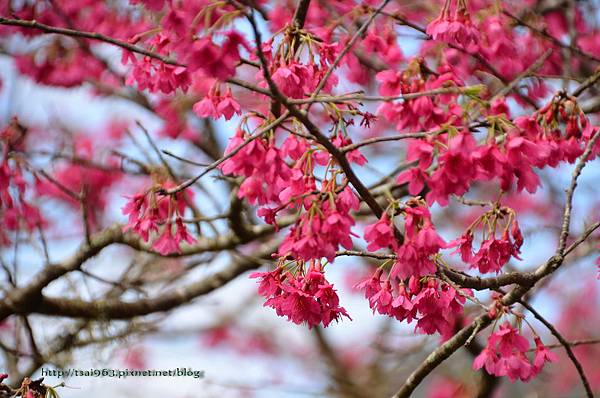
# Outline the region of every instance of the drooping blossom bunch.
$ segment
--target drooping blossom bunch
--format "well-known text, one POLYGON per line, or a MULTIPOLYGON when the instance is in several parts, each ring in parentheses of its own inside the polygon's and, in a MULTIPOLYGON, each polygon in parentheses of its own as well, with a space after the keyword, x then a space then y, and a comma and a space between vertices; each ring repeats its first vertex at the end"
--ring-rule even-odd
POLYGON ((260 138, 250 140, 248 133, 239 128, 235 135, 231 138, 225 152, 226 156, 235 151, 235 155, 226 160, 220 167, 224 174, 245 177, 238 191, 238 197, 246 199, 249 203, 261 205, 272 203, 278 203, 280 195, 287 187, 294 185, 293 172, 284 160, 284 152, 274 145, 274 137, 264 139, 260 138), (244 146, 246 140, 250 141, 244 146))
POLYGON ((531 360, 525 355, 529 350, 529 343, 527 339, 520 334, 518 330, 507 321, 500 326, 488 339, 486 347, 482 351, 475 359, 473 363, 473 368, 477 370, 483 368, 491 375, 500 376, 507 376, 512 383, 517 380, 528 381, 539 373, 547 362, 553 362, 557 360, 556 354, 552 352, 543 344, 538 336, 534 337, 536 346, 533 360, 531 360))
POLYGON ((412 276, 416 277, 434 274, 436 270, 432 257, 441 249, 446 247, 446 243, 437 233, 431 219, 431 215, 424 201, 419 198, 408 200, 405 206, 399 210, 404 219, 404 233, 400 239, 400 231, 396 229, 393 219, 385 212, 379 221, 365 228, 365 239, 369 245, 368 250, 376 250, 389 247, 394 250, 396 258, 390 272, 390 278, 406 279, 412 276))
MULTIPOLYGON (((540 185, 540 180, 534 169, 548 166, 556 167, 562 162, 574 162, 583 152, 584 145, 594 135, 597 130, 580 111, 575 99, 566 99, 559 96, 531 117, 520 117, 511 122, 507 120, 504 114, 491 116, 495 123, 484 143, 478 143, 473 136, 462 129, 447 126, 439 130, 438 134, 425 141, 413 139, 409 144, 406 160, 419 162, 416 166, 401 173, 396 180, 400 183, 409 183, 409 193, 416 196, 426 184, 429 189, 425 197, 430 204, 436 202, 442 205, 448 205, 450 195, 460 196, 467 192, 476 181, 487 181, 499 178, 501 191, 509 191, 514 188, 520 191, 525 190, 530 193, 535 193, 540 185), (562 123, 566 124, 564 134, 560 129, 562 123)), ((594 149, 594 157, 599 150, 594 149)))
POLYGON ((404 217, 404 239, 403 243, 396 251, 396 259, 389 275, 394 278, 406 279, 412 276, 422 276, 435 273, 435 266, 431 257, 438 253, 440 249, 444 248, 446 244, 442 238, 438 235, 432 222, 429 210, 420 199, 414 201, 409 200, 406 207, 402 210, 404 217))
POLYGON ((125 51, 121 63, 134 65, 129 83, 136 82, 139 87, 168 94, 180 89, 185 92, 199 80, 209 78, 215 78, 223 81, 235 74, 235 70, 240 58, 240 46, 249 51, 249 46, 243 36, 235 30, 224 31, 199 38, 194 32, 198 29, 216 28, 215 23, 226 23, 236 17, 235 8, 228 6, 216 7, 209 2, 203 1, 188 5, 184 2, 173 2, 160 21, 161 31, 151 35, 143 31, 130 37, 129 42, 137 44, 144 42, 164 58, 175 55, 182 61, 166 63, 151 57, 137 57, 134 53, 125 51))
POLYGON ((152 240, 152 249, 163 255, 181 253, 181 243, 193 244, 196 240, 188 231, 183 218, 187 204, 191 197, 186 190, 172 195, 163 192, 175 186, 168 182, 128 197, 128 203, 122 208, 123 214, 128 216, 128 223, 124 226, 123 231, 132 231, 139 235, 146 243, 152 240))
MULTIPOLYGON (((330 261, 334 260, 336 251, 340 245, 348 249, 352 249, 352 234, 351 227, 356 223, 349 212, 358 210, 359 202, 350 188, 346 187, 335 198, 333 189, 324 192, 326 198, 322 199, 319 195, 317 200, 310 202, 303 213, 280 246, 279 253, 282 257, 291 256, 296 259, 308 260, 326 257, 330 261)), ((333 180, 326 185, 336 187, 333 180)))
MULTIPOLYGON (((290 98, 301 98, 313 92, 324 77, 340 49, 339 46, 330 44, 308 31, 299 32, 295 40, 290 42, 290 30, 284 30, 283 34, 289 36, 273 49, 275 37, 263 44, 261 50, 269 62, 272 81, 277 85, 283 94, 290 98), (309 61, 304 61, 303 53, 308 53, 309 61)), ((323 87, 323 92, 330 92, 338 83, 338 77, 333 74, 328 78, 323 87)), ((268 85, 264 78, 263 74, 259 71, 256 75, 260 87, 267 87, 268 85)))
POLYGON ((227 120, 230 120, 235 114, 239 115, 241 112, 240 106, 232 96, 231 89, 227 89, 224 95, 221 95, 219 88, 216 84, 204 99, 194 104, 193 109, 194 113, 201 117, 209 117, 216 119, 223 117, 227 120))
POLYGON ((472 268, 476 268, 482 273, 494 272, 498 273, 511 257, 520 260, 519 253, 524 240, 514 211, 506 207, 497 207, 481 215, 461 237, 449 243, 448 247, 458 248, 452 253, 459 253, 461 260, 472 268), (479 249, 475 254, 473 247, 474 231, 479 227, 482 231, 482 237, 479 249))
MULTIPOLYGON (((410 99, 383 102, 377 110, 378 114, 391 123, 395 124, 397 131, 424 131, 431 130, 447 123, 453 124, 460 120, 461 110, 455 101, 458 96, 449 90, 448 94, 433 98, 425 95, 410 99)), ((436 73, 427 67, 422 58, 414 58, 409 61, 408 67, 404 71, 388 70, 380 72, 376 75, 376 80, 380 83, 379 92, 382 96, 390 97, 444 88, 454 88, 458 89, 465 85, 450 66, 441 65, 436 73)), ((474 87, 464 92, 469 94, 471 89, 474 95, 478 89, 474 87)))
MULTIPOLYGON (((92 49, 92 41, 80 40, 62 35, 56 35, 47 41, 47 46, 21 46, 15 59, 19 72, 39 83, 45 85, 72 88, 88 83, 99 86, 118 87, 122 82, 120 74, 92 49)), ((76 4, 63 0, 57 0, 51 8, 38 2, 17 5, 11 2, 2 2, 2 15, 6 16, 11 15, 18 19, 32 20, 62 28, 76 27, 83 30, 91 31, 126 41, 137 34, 149 30, 149 25, 146 20, 139 18, 134 10, 116 10, 113 5, 105 2, 92 1, 76 4)), ((8 27, 0 33, 5 35, 17 32, 26 37, 36 37, 35 33, 28 29, 8 27)))
POLYGON ((477 27, 472 24, 465 0, 446 0, 439 16, 427 25, 426 33, 431 36, 435 40, 440 40, 453 45, 461 47, 471 52, 477 51, 479 42, 479 36, 477 27))
POLYGON ((306 323, 309 328, 322 324, 326 327, 333 321, 339 321, 344 316, 351 319, 344 308, 339 306, 339 298, 336 291, 325 277, 322 263, 314 260, 307 263, 297 263, 294 270, 287 269, 290 265, 280 264, 275 270, 268 272, 251 273, 250 278, 260 278, 259 294, 268 299, 264 305, 275 309, 278 316, 284 316, 296 324, 306 323))
POLYGON ((22 54, 16 60, 16 65, 22 74, 29 76, 37 82, 45 85, 67 87, 65 88, 77 87, 87 80, 100 80, 104 70, 100 61, 90 57, 82 50, 73 46, 65 46, 59 41, 57 41, 53 52, 44 55, 44 62, 39 62, 33 54, 22 54))
MULTIPOLYGON (((338 319, 338 312, 345 315, 345 310, 321 310, 321 314, 317 311, 318 305, 309 300, 311 295, 330 303, 325 307, 337 308, 337 295, 330 294, 329 284, 318 282, 315 278, 323 273, 319 261, 324 258, 332 263, 340 246, 351 249, 353 245, 351 228, 356 223, 350 213, 359 209, 359 200, 346 181, 339 179, 340 172, 334 165, 329 155, 319 147, 312 145, 307 139, 289 135, 279 147, 275 133, 255 139, 239 128, 237 133, 230 141, 225 154, 237 151, 221 165, 221 170, 226 174, 246 177, 238 192, 238 196, 258 205, 268 205, 259 209, 257 214, 278 228, 276 215, 285 211, 298 211, 299 216, 280 246, 278 253, 282 261, 295 261, 299 264, 310 263, 309 269, 303 278, 282 271, 282 266, 270 274, 277 275, 294 287, 293 292, 287 283, 282 285, 280 295, 275 298, 261 292, 265 297, 270 297, 265 304, 276 309, 278 315, 286 316, 295 323, 307 322, 311 327, 322 321, 324 326, 328 326, 332 319, 338 319), (293 299, 300 303, 308 301, 313 309, 311 313, 297 314, 288 308, 293 299), (328 171, 325 178, 318 182, 314 174, 317 167, 326 167, 328 171), (312 288, 320 284, 327 289, 318 293, 312 288)), ((338 132, 331 141, 340 148, 351 144, 350 140, 338 132)), ((357 150, 349 151, 349 159, 358 164, 364 164, 365 159, 357 150)))
POLYGON ((415 329, 427 334, 440 333, 444 338, 452 335, 456 319, 463 311, 463 306, 467 296, 473 294, 467 289, 463 289, 459 292, 453 287, 434 278, 421 278, 413 276, 408 279, 408 283, 393 278, 390 274, 384 275, 383 269, 379 268, 370 278, 355 285, 355 288, 364 290, 364 294, 374 312, 396 318, 396 320, 410 322, 417 320, 415 329))
MULTIPOLYGON (((127 84, 132 85, 136 82, 138 90, 148 90, 151 92, 161 92, 166 94, 171 93, 178 89, 185 91, 189 88, 190 80, 188 72, 186 68, 169 65, 153 59, 149 57, 144 57, 138 62, 133 54, 128 54, 128 57, 135 60, 134 66, 131 73, 128 77, 127 84)), ((124 54, 123 64, 127 63, 126 52, 124 54)))

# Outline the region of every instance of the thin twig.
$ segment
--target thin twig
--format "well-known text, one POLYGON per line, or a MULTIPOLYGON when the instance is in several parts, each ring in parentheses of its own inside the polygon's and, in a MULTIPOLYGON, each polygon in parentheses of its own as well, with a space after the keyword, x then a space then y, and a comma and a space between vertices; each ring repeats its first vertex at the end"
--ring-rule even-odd
POLYGON ((483 88, 482 84, 481 85, 467 86, 463 87, 453 86, 417 92, 401 94, 393 96, 378 96, 358 94, 350 94, 335 96, 326 95, 301 99, 289 99, 290 104, 303 104, 319 102, 320 103, 340 103, 348 101, 366 101, 389 102, 397 100, 409 100, 422 97, 444 94, 462 94, 470 92, 475 92, 483 88))
POLYGON ((570 228, 570 224, 573 198, 575 189, 576 189, 578 179, 583 169, 587 162, 589 156, 594 148, 596 142, 600 136, 600 132, 596 132, 596 134, 590 139, 584 152, 580 158, 572 174, 571 184, 567 190, 566 197, 566 203, 564 211, 563 220, 559 243, 557 254, 564 255, 570 228))
POLYGON ((572 94, 574 97, 578 97, 585 91, 589 88, 593 86, 600 78, 600 71, 598 71, 588 78, 576 88, 572 94))
POLYGON ((361 147, 381 142, 396 141, 407 139, 412 139, 432 137, 438 135, 442 133, 442 130, 437 132, 425 132, 407 133, 398 135, 379 137, 370 138, 360 142, 351 144, 341 148, 340 150, 344 153, 352 151, 361 147))
POLYGON ((52 26, 40 23, 34 20, 28 20, 12 19, 0 17, 0 25, 6 25, 37 29, 47 33, 51 33, 60 34, 73 37, 85 38, 104 42, 112 44, 132 52, 140 54, 159 60, 164 63, 179 66, 186 66, 174 60, 132 44, 107 36, 94 32, 89 32, 52 26))
POLYGON ((593 398, 594 395, 584 371, 583 367, 576 357, 567 340, 560 334, 556 328, 529 304, 523 300, 519 300, 519 303, 533 314, 535 318, 539 320, 552 334, 561 344, 565 349, 569 357, 576 369, 579 375, 586 392, 587 398, 593 398))
MULTIPOLYGON (((566 341, 566 345, 573 347, 581 345, 585 345, 600 344, 600 338, 595 338, 597 339, 586 339, 580 340, 566 341)), ((561 344, 553 344, 545 345, 545 347, 551 349, 560 348, 564 347, 564 344, 560 343, 561 344)), ((530 349, 529 352, 531 352, 535 351, 535 349, 530 349)))
POLYGON ((165 190, 162 193, 166 195, 172 195, 185 189, 192 185, 206 174, 215 169, 224 162, 234 156, 246 146, 256 139, 275 128, 287 118, 290 114, 287 110, 279 117, 257 132, 247 138, 239 145, 226 155, 217 160, 209 165, 203 172, 171 189, 165 190))
POLYGON ((185 163, 196 166, 201 167, 206 167, 210 165, 206 163, 201 163, 190 160, 174 154, 168 150, 163 149, 161 152, 166 155, 173 158, 185 163))

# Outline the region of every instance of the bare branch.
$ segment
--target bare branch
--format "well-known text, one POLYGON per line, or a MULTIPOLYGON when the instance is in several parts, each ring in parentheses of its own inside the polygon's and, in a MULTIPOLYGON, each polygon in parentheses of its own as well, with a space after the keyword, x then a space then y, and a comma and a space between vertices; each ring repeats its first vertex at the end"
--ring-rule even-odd
POLYGON ((70 299, 43 297, 29 312, 51 315, 90 319, 127 319, 159 312, 164 312, 188 303, 199 296, 209 293, 221 287, 246 271, 259 267, 269 260, 269 256, 276 248, 279 242, 274 242, 261 248, 251 256, 247 256, 242 260, 234 263, 224 269, 213 274, 201 280, 165 293, 161 293, 158 297, 141 299, 137 301, 127 302, 117 299, 89 301, 70 299), (263 262, 257 259, 264 258, 263 262))

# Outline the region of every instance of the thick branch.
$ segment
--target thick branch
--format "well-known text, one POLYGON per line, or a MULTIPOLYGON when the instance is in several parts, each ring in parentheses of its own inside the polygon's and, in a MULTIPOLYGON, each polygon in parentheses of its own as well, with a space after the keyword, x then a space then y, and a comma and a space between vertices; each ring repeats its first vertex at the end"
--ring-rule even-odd
POLYGON ((311 0, 300 0, 296 9, 295 13, 293 17, 293 23, 294 27, 301 30, 304 26, 310 3, 311 0))
POLYGON ((247 257, 208 277, 184 287, 178 288, 154 298, 146 298, 131 302, 126 302, 119 299, 112 299, 93 301, 87 301, 76 299, 68 299, 44 297, 32 308, 27 312, 56 316, 91 319, 128 319, 149 314, 168 311, 190 302, 197 297, 211 292, 221 287, 246 271, 257 268, 265 263, 260 258, 268 257, 275 249, 277 245, 271 244, 262 248, 253 257, 247 257))
MULTIPOLYGON (((69 259, 61 263, 49 265, 37 274, 28 285, 10 292, 0 303, 0 322, 13 313, 24 314, 36 307, 42 298, 41 293, 43 289, 55 280, 70 272, 77 270, 89 259, 93 257, 106 247, 112 244, 119 243, 127 245, 137 250, 153 253, 151 246, 141 240, 138 236, 131 233, 123 233, 121 225, 116 225, 110 228, 91 236, 89 245, 85 243, 81 245, 78 251, 69 259)), ((182 247, 181 253, 174 253, 168 256, 174 257, 185 256, 207 252, 231 249, 239 245, 268 235, 275 231, 271 225, 255 226, 249 230, 249 234, 243 240, 234 233, 225 234, 214 238, 199 238, 195 244, 182 247)))

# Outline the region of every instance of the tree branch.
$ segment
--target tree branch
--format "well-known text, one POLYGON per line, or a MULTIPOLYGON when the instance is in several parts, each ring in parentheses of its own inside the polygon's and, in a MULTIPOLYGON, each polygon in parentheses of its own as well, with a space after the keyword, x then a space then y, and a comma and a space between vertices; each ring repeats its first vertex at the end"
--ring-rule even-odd
POLYGON ((561 344, 563 346, 576 369, 580 377, 588 398, 592 398, 594 395, 582 366, 576 357, 567 340, 560 334, 556 328, 529 304, 523 300, 519 300, 519 303, 533 314, 535 318, 539 320, 552 334, 561 344))
POLYGON ((184 287, 178 288, 154 298, 146 298, 131 302, 126 302, 119 299, 112 299, 93 301, 44 297, 34 306, 28 309, 28 313, 37 313, 47 315, 89 319, 127 319, 159 312, 165 312, 190 302, 197 297, 211 292, 221 287, 245 272, 260 267, 265 261, 269 261, 269 257, 276 248, 279 241, 262 247, 252 256, 247 256, 242 260, 237 261, 226 268, 211 275, 199 281, 184 287))
POLYGON ((160 61, 167 64, 179 66, 186 66, 174 60, 132 44, 107 36, 94 32, 89 32, 72 29, 62 28, 43 24, 33 20, 28 20, 12 19, 0 17, 0 25, 7 25, 41 30, 46 33, 52 33, 81 38, 85 38, 109 43, 135 53, 141 54, 160 61))
POLYGON ((311 0, 300 0, 297 7, 293 17, 293 23, 294 27, 301 30, 304 26, 310 3, 311 0))
MULTIPOLYGON (((35 276, 29 284, 21 288, 14 289, 0 301, 0 322, 12 314, 24 314, 34 310, 42 298, 42 290, 53 281, 70 272, 77 270, 88 260, 96 255, 106 247, 112 244, 119 243, 127 245, 137 250, 154 253, 150 245, 141 241, 139 237, 131 233, 123 233, 121 225, 117 225, 95 234, 90 237, 90 244, 83 243, 75 254, 64 262, 47 266, 35 276)), ((251 228, 248 235, 243 240, 234 233, 230 233, 211 238, 202 237, 193 245, 184 246, 181 253, 172 253, 167 257, 177 257, 213 251, 219 251, 231 249, 239 245, 270 234, 274 232, 274 227, 270 225, 262 225, 251 228)), ((283 220, 279 224, 284 225, 292 220, 283 220)))

